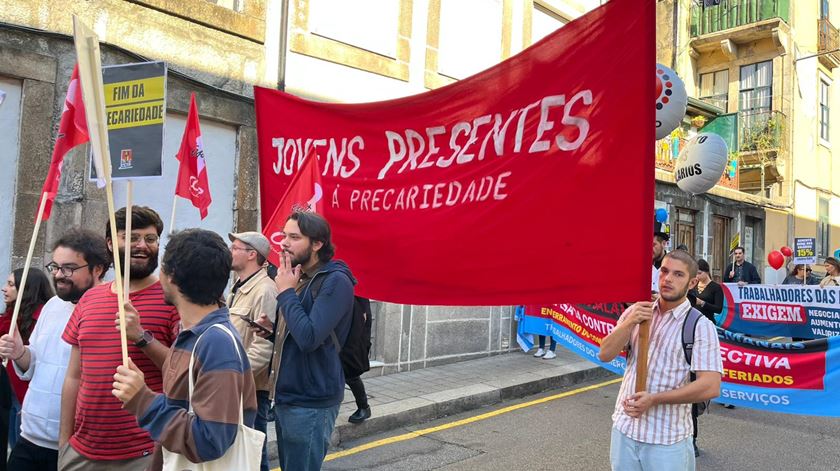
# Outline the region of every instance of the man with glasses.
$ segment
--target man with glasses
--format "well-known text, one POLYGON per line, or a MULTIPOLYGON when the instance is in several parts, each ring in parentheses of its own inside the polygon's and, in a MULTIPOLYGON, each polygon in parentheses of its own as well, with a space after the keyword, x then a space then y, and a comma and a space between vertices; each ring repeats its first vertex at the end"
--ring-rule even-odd
MULTIPOLYGON (((80 300, 68 322, 62 338, 72 346, 62 393, 59 462, 59 470, 145 470, 149 465, 155 445, 149 434, 138 426, 136 419, 112 393, 113 373, 122 362, 116 290, 113 281, 93 288, 80 300)), ((125 249, 130 251, 130 266, 123 269, 130 274, 129 291, 125 306, 128 353, 132 360, 144 373, 148 386, 157 393, 162 391, 162 375, 160 369, 177 334, 180 320, 176 309, 165 302, 162 288, 156 274, 160 240, 163 224, 158 214, 150 208, 138 206, 132 208, 132 229, 130 234, 125 234, 126 212, 125 207, 115 213, 117 234, 111 234, 110 226, 106 226, 105 237, 110 254, 124 260, 125 249)))
POLYGON ((21 412, 21 438, 13 448, 7 468, 20 471, 56 469, 58 453, 60 407, 63 381, 71 351, 71 346, 60 340, 66 324, 76 304, 85 292, 100 283, 110 264, 110 255, 103 237, 90 231, 79 229, 70 229, 52 246, 52 258, 46 269, 52 274, 57 294, 44 305, 38 322, 30 337, 30 345, 23 345, 20 335, 11 336, 6 333, 0 337, 0 357, 12 361, 19 377, 30 384, 21 412))
MULTIPOLYGON (((231 268, 238 278, 231 289, 227 302, 232 323, 238 330, 251 365, 257 392, 257 416, 255 420, 255 428, 266 434, 270 407, 269 391, 271 386, 268 367, 274 345, 268 340, 257 336, 249 327, 249 322, 255 322, 263 312, 275 323, 278 290, 264 267, 270 248, 269 240, 259 232, 229 233, 232 262, 231 268)), ((263 443, 261 471, 269 471, 267 445, 263 443)))

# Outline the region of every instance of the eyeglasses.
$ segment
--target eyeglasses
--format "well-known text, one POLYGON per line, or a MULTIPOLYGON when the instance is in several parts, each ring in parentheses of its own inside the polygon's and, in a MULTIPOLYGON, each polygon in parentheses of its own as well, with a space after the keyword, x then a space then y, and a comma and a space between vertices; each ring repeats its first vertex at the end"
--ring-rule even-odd
POLYGON ((79 269, 88 267, 90 265, 86 264, 81 266, 62 266, 53 262, 45 266, 45 267, 50 273, 54 273, 61 270, 62 276, 69 277, 73 276, 74 272, 79 269))
MULTIPOLYGON (((132 245, 137 244, 142 240, 149 246, 156 245, 159 243, 160 238, 158 235, 150 234, 143 236, 132 234, 129 240, 132 245)), ((125 241, 125 234, 120 234, 120 240, 125 241)))
POLYGON ((234 245, 230 246, 230 250, 249 251, 255 251, 257 250, 249 247, 243 247, 233 246, 234 245))

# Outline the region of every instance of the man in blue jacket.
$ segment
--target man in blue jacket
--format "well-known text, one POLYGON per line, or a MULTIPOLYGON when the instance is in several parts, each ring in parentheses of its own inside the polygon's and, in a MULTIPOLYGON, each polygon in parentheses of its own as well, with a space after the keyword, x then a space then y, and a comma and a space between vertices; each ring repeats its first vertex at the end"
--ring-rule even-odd
MULTIPOLYGON (((275 350, 280 352, 272 361, 272 378, 278 377, 275 389, 275 409, 278 450, 283 471, 305 471, 320 470, 328 449, 330 438, 344 393, 345 380, 339 357, 340 346, 345 342, 351 327, 355 280, 346 264, 332 259, 334 254, 329 223, 322 217, 312 212, 295 212, 288 218, 284 228, 281 258, 275 279, 278 292, 278 309, 286 321, 285 332, 274 332, 275 350)), ((261 316, 260 321, 265 325, 271 325, 267 318, 261 316)))

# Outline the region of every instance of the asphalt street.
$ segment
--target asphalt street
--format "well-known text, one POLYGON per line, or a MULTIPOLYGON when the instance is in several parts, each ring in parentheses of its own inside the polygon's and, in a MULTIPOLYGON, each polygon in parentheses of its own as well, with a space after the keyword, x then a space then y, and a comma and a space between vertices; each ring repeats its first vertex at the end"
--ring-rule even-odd
MULTIPOLYGON (((395 430, 389 433, 344 444, 338 452, 351 453, 346 456, 329 455, 324 470, 422 471, 427 470, 468 471, 487 470, 609 470, 609 432, 618 384, 613 384, 532 405, 526 403, 601 383, 596 382, 576 386, 567 390, 558 390, 425 424, 395 430), (487 414, 517 404, 525 407, 495 415, 487 414), (453 422, 477 417, 473 422, 452 426, 453 422), (420 436, 405 435, 419 430, 420 436), (370 448, 358 452, 358 446, 370 448)), ((698 470, 807 470, 840 471, 840 419, 785 415, 738 408, 730 410, 714 403, 708 414, 700 418, 698 470)))

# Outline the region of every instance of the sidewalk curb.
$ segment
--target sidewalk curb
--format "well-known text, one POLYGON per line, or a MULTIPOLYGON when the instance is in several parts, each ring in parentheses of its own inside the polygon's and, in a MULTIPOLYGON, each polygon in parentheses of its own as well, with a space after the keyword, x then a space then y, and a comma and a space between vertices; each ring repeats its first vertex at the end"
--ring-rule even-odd
POLYGON ((425 396, 406 399, 372 408, 373 416, 361 424, 350 424, 341 415, 331 438, 331 446, 335 447, 348 441, 410 425, 426 422, 510 400, 542 392, 551 389, 564 387, 595 379, 613 376, 609 371, 587 362, 578 362, 562 368, 569 370, 564 373, 537 379, 520 377, 512 377, 505 381, 481 383, 465 387, 438 392, 425 396))

